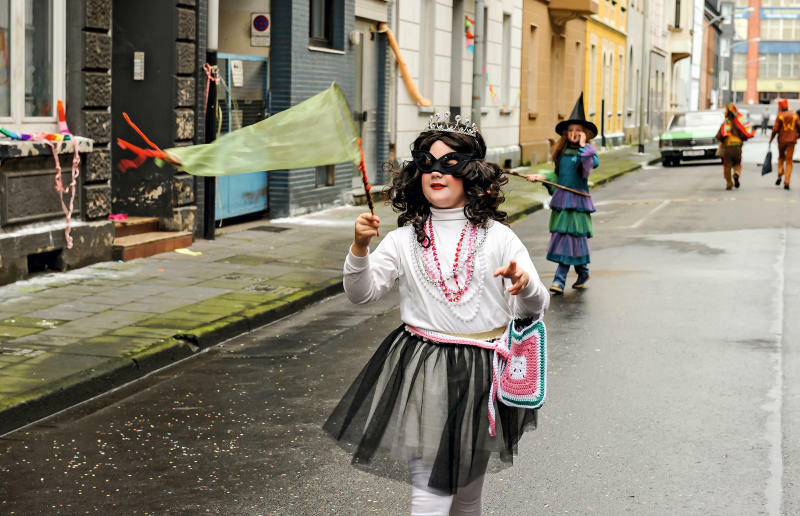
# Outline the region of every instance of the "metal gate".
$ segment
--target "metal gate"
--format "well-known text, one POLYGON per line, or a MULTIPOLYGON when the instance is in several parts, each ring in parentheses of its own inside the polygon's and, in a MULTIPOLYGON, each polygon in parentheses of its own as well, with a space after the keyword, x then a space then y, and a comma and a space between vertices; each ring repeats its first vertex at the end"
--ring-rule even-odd
MULTIPOLYGON (((221 133, 224 134, 258 122, 269 116, 268 67, 268 58, 222 53, 217 55, 220 74, 224 79, 230 90, 229 94, 222 88, 217 89, 221 113, 221 133)), ((215 220, 219 220, 268 210, 268 174, 265 171, 217 177, 215 220)))

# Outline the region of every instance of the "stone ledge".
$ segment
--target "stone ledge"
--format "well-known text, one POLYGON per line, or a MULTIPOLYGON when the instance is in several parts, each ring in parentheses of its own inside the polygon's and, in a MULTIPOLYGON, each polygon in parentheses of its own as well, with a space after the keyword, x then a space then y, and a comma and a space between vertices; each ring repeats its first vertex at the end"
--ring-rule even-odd
MULTIPOLYGON (((52 150, 49 144, 42 141, 26 140, 0 140, 0 160, 15 158, 33 157, 45 155, 52 156, 52 150)), ((74 146, 77 142, 79 153, 87 153, 93 151, 94 140, 84 137, 74 136, 72 139, 63 141, 59 150, 59 154, 74 153, 74 146)), ((60 142, 53 142, 57 145, 60 142)))

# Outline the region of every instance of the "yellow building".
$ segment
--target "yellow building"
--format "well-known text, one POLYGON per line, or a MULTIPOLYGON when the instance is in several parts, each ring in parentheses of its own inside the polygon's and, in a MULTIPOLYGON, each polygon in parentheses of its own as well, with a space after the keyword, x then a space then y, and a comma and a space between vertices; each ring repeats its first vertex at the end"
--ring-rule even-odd
MULTIPOLYGON (((599 0, 599 11, 587 20, 586 52, 585 97, 587 118, 595 123, 600 131, 605 134, 606 144, 620 144, 624 138, 623 128, 625 81, 625 68, 627 13, 628 0, 599 0)), ((601 135, 598 134, 597 144, 601 144, 601 135)))
POLYGON ((598 12, 598 0, 523 0, 523 20, 520 107, 520 142, 522 162, 547 162, 550 154, 550 139, 556 139, 555 126, 568 117, 584 85, 584 57, 586 53, 586 21, 589 15, 598 12))

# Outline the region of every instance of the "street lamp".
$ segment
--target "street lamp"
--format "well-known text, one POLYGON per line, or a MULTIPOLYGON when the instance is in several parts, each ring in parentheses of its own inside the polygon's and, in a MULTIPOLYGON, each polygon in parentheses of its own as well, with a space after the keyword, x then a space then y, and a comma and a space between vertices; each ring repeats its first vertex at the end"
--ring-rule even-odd
MULTIPOLYGON (((709 25, 725 19, 726 18, 726 14, 721 14, 719 15, 714 17, 708 20, 709 25)), ((739 12, 749 12, 754 10, 754 8, 753 7, 749 7, 745 9, 739 9, 739 12)))

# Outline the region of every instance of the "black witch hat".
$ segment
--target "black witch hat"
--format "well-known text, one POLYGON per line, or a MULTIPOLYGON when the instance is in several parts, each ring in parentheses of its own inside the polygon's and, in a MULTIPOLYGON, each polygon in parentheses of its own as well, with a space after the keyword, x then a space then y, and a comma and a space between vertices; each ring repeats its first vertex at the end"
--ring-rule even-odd
POLYGON ((567 129, 570 124, 578 124, 586 128, 589 133, 588 139, 594 138, 598 132, 596 125, 591 122, 586 120, 583 99, 583 93, 582 91, 576 103, 568 120, 562 121, 558 123, 555 130, 561 136, 567 129))

